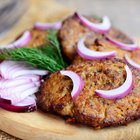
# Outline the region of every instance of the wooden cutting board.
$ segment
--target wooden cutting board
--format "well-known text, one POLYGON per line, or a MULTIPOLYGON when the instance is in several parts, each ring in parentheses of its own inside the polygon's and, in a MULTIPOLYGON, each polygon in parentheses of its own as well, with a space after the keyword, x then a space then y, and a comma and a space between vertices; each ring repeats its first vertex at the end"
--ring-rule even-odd
MULTIPOLYGON (((92 128, 80 125, 74 125, 66 124, 64 120, 58 116, 55 116, 51 114, 45 113, 42 112, 38 110, 38 111, 30 113, 14 113, 6 111, 2 109, 0 109, 0 129, 12 135, 22 139, 33 140, 139 140, 140 138, 140 119, 139 121, 135 121, 126 126, 113 127, 107 128, 100 130, 95 130, 92 128)), ((26 29, 32 27, 34 22, 39 21, 45 22, 46 21, 54 21, 62 19, 69 15, 73 12, 73 10, 65 8, 65 7, 55 3, 51 0, 29 0, 27 5, 29 6, 28 10, 26 11, 20 20, 6 36, 2 38, 1 36, 0 41, 0 43, 3 44, 7 43, 11 41, 20 33, 26 29)))
POLYGON ((46 113, 45 113, 38 111, 30 113, 12 113, 1 109, 0 112, 0 129, 12 135, 22 139, 31 140, 139 140, 140 138, 140 131, 139 133, 140 127, 140 119, 139 121, 135 121, 126 126, 122 126, 106 128, 99 130, 95 130, 92 128, 80 125, 74 125, 66 124, 64 120, 61 118, 57 116, 46 113))

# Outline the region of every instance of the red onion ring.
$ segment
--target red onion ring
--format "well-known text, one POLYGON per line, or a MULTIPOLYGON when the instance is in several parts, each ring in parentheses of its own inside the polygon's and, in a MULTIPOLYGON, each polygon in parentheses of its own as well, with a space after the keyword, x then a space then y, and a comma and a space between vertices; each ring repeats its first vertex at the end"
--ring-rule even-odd
POLYGON ((133 78, 132 73, 128 66, 126 65, 125 64, 126 76, 127 74, 125 82, 119 87, 115 89, 109 90, 95 90, 95 93, 100 96, 107 99, 115 99, 122 98, 127 95, 130 94, 130 93, 132 89, 134 84, 133 82, 133 78))
POLYGON ((40 70, 36 69, 30 70, 26 69, 28 70, 24 69, 19 71, 14 71, 16 72, 12 74, 10 78, 15 78, 26 75, 43 75, 41 76, 46 75, 48 74, 48 71, 44 70, 40 70))
POLYGON ((34 98, 33 97, 29 97, 27 98, 21 102, 17 104, 12 105, 14 104, 9 104, 4 102, 0 102, 0 107, 9 111, 16 112, 31 112, 35 110, 36 110, 36 102, 34 98))
POLYGON ((100 52, 88 49, 85 45, 84 42, 86 38, 86 37, 87 36, 83 37, 79 40, 77 47, 77 51, 80 56, 85 59, 90 60, 94 60, 108 58, 116 56, 116 51, 106 52, 100 52))
POLYGON ((35 98, 33 99, 29 97, 32 96, 38 91, 41 81, 40 76, 46 75, 48 72, 49 71, 35 69, 29 65, 23 62, 9 61, 3 61, 0 65, 0 73, 2 77, 2 79, 0 79, 0 107, 10 111, 19 112, 29 112, 35 110, 36 106, 35 102, 35 98))
POLYGON ((62 22, 60 21, 53 23, 44 23, 36 22, 34 25, 35 28, 38 29, 43 30, 52 29, 59 30, 61 28, 62 24, 62 22))
POLYGON ((7 48, 6 49, 18 48, 22 47, 28 44, 28 43, 31 39, 31 35, 30 31, 25 31, 23 35, 17 40, 16 41, 11 43, 11 44, 0 46, 0 50, 1 49, 7 48))
POLYGON ((126 44, 113 39, 113 38, 110 37, 106 35, 107 36, 105 36, 107 40, 108 40, 113 44, 120 48, 125 50, 132 51, 138 49, 138 45, 133 39, 133 44, 126 44))
POLYGON ((21 101, 31 95, 32 95, 37 92, 40 85, 40 82, 39 82, 36 84, 32 83, 19 86, 10 88, 0 89, 0 96, 4 99, 11 100, 12 104, 15 103, 21 102, 21 101))
POLYGON ((0 96, 0 102, 2 103, 11 104, 11 101, 7 99, 1 98, 0 96))
POLYGON ((22 62, 20 63, 16 61, 5 61, 7 60, 3 61, 0 65, 0 72, 1 76, 5 79, 12 79, 17 78, 21 76, 25 76, 29 75, 27 76, 34 75, 42 75, 40 76, 48 74, 48 71, 44 70, 33 69, 35 68, 28 66, 30 65, 26 65, 26 63, 22 62))
POLYGON ((70 77, 73 83, 73 88, 71 94, 71 95, 73 99, 74 101, 78 95, 79 95, 82 90, 84 86, 84 82, 80 76, 79 75, 72 71, 66 70, 62 70, 59 72, 63 75, 70 77))
POLYGON ((133 67, 139 70, 140 70, 140 65, 135 62, 130 58, 129 58, 127 54, 125 54, 124 58, 126 62, 132 66, 133 67))
POLYGON ((108 17, 106 16, 103 17, 102 22, 103 23, 93 23, 84 17, 80 15, 80 14, 76 12, 74 15, 79 19, 81 23, 90 29, 97 32, 104 33, 108 32, 111 27, 111 23, 108 17))
POLYGON ((21 85, 28 84, 26 83, 31 83, 31 79, 26 79, 28 78, 24 79, 26 78, 17 78, 15 79, 10 80, 6 80, 4 79, 0 80, 0 90, 6 88, 15 87, 21 85))

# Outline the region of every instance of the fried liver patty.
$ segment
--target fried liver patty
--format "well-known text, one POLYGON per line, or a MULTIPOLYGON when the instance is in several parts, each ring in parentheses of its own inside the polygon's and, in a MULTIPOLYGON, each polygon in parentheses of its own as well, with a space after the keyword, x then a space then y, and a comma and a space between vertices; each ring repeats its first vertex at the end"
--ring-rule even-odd
MULTIPOLYGON (((77 43, 81 37, 88 33, 92 33, 93 35, 89 42, 87 42, 89 48, 98 51, 109 51, 116 50, 117 52, 117 56, 118 58, 122 58, 124 55, 124 53, 129 53, 129 51, 126 51, 119 48, 115 45, 114 45, 107 40, 104 35, 90 30, 87 27, 80 23, 80 21, 74 16, 72 16, 64 20, 62 27, 59 32, 58 35, 62 47, 62 51, 63 51, 65 56, 71 61, 74 59, 77 53, 76 52, 77 43)), ((116 39, 117 40, 127 44, 133 43, 132 40, 123 33, 117 29, 113 28, 111 28, 107 35, 116 39)), ((88 17, 89 20, 95 22, 99 22, 100 20, 96 18, 94 18, 88 17)))
POLYGON ((126 124, 132 120, 140 118, 140 72, 133 68, 129 66, 133 73, 134 85, 133 89, 130 94, 123 98, 114 100, 105 99, 95 94, 95 89, 110 90, 118 87, 124 83, 126 77, 126 73, 124 67, 125 63, 121 60, 117 58, 108 59, 95 61, 87 61, 79 63, 75 65, 74 64, 68 67, 67 70, 70 70, 80 75, 84 81, 84 87, 78 97, 73 101, 71 96, 71 92, 73 85, 71 79, 68 77, 60 74, 60 72, 56 72, 50 75, 45 81, 41 87, 39 93, 37 93, 37 102, 39 107, 43 110, 51 112, 55 112, 63 116, 67 116, 67 119, 70 121, 74 119, 77 122, 91 126, 95 128, 101 128, 109 126, 113 126, 117 125, 126 124))

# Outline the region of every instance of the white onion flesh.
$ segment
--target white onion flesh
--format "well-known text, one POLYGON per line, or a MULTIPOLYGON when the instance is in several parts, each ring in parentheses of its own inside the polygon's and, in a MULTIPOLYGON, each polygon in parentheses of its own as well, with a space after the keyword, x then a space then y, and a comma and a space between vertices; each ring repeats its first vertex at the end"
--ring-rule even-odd
POLYGON ((102 23, 94 23, 90 21, 84 17, 77 13, 75 13, 75 16, 79 18, 78 19, 82 22, 81 23, 90 29, 97 32, 104 33, 108 32, 111 27, 111 23, 108 17, 106 16, 105 15, 102 19, 102 23))
POLYGON ((125 50, 132 51, 138 49, 138 45, 133 39, 133 44, 126 44, 118 41, 106 35, 107 40, 108 40, 115 45, 120 48, 125 50))
POLYGON ((74 101, 78 95, 79 95, 82 90, 84 86, 84 82, 80 76, 74 72, 73 71, 65 70, 61 70, 60 72, 61 74, 69 77, 69 79, 70 77, 73 83, 73 88, 71 94, 71 95, 74 101))
POLYGON ((6 49, 19 48, 27 45, 31 39, 31 35, 30 31, 25 31, 21 37, 17 40, 16 41, 11 43, 11 44, 6 45, 2 45, 1 44, 0 49, 6 49))
POLYGON ((49 71, 35 69, 29 65, 24 62, 10 61, 3 61, 0 65, 0 73, 1 77, 0 82, 0 107, 10 111, 19 112, 28 112, 32 111, 36 109, 36 105, 35 98, 34 94, 39 90, 40 85, 42 81, 41 77, 47 74, 48 72, 49 71), (30 98, 33 97, 34 96, 34 98, 30 98))
POLYGON ((126 79, 124 83, 119 87, 115 89, 109 90, 95 90, 95 93, 100 96, 107 99, 117 99, 122 98, 126 96, 131 93, 131 91, 134 85, 133 80, 132 72, 131 71, 127 65, 125 65, 126 75, 126 79))
POLYGON ((32 67, 27 65, 27 64, 22 62, 20 63, 16 61, 3 61, 0 65, 0 72, 1 76, 5 79, 12 79, 17 78, 21 76, 32 75, 38 75, 42 76, 48 74, 48 71, 44 70, 33 69, 32 67))
POLYGON ((62 24, 62 22, 60 21, 53 23, 46 23, 36 22, 34 25, 35 28, 42 30, 52 29, 59 30, 61 28, 62 24))
POLYGON ((90 60, 105 59, 106 58, 115 57, 116 55, 116 51, 106 52, 100 52, 88 49, 85 45, 84 42, 86 38, 86 36, 85 36, 81 38, 78 43, 77 47, 77 51, 80 56, 85 59, 90 60))

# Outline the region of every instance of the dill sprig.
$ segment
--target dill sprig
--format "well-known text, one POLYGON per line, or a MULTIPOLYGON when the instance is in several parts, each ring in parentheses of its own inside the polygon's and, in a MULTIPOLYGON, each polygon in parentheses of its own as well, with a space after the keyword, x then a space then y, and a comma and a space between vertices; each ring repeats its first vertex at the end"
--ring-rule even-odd
POLYGON ((64 61, 62 56, 59 42, 57 38, 57 34, 56 36, 57 32, 54 30, 48 30, 48 37, 46 41, 46 44, 42 45, 40 48, 41 50, 53 59, 55 59, 57 62, 65 67, 66 65, 66 63, 64 61))
POLYGON ((5 49, 1 51, 0 56, 0 60, 9 60, 20 61, 24 61, 30 64, 35 67, 40 68, 38 69, 43 69, 47 70, 51 72, 54 72, 63 69, 66 65, 61 54, 61 51, 58 39, 57 40, 56 32, 52 30, 51 30, 49 31, 48 32, 48 37, 45 44, 43 46, 36 48, 23 48, 9 49, 5 49))

